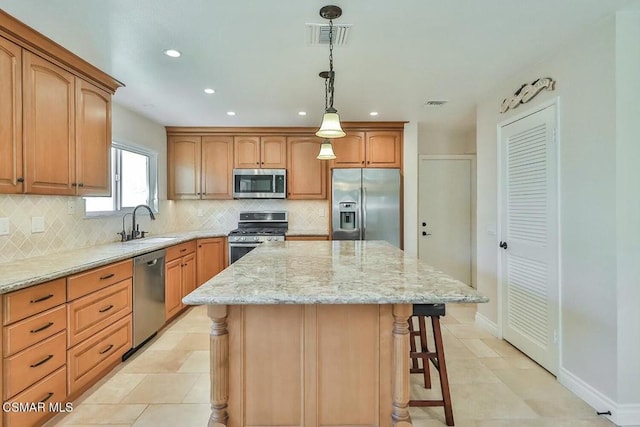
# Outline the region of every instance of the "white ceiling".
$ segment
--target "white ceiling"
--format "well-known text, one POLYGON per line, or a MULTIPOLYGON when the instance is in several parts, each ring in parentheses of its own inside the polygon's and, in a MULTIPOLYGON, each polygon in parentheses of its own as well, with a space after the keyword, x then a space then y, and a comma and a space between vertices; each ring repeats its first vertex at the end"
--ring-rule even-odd
POLYGON ((113 100, 163 125, 190 126, 318 126, 324 107, 324 81, 317 74, 328 68, 328 46, 308 46, 305 23, 327 23, 318 13, 322 5, 338 4, 344 12, 335 24, 352 24, 348 44, 334 49, 334 68, 336 72, 335 106, 344 120, 414 121, 428 125, 463 128, 474 127, 476 99, 504 79, 553 54, 616 10, 638 7, 639 0, 411 0, 391 1, 369 0, 329 1, 307 0, 0 0, 1 8, 126 84, 116 94, 113 100), (184 55, 175 61, 161 54, 167 48, 179 49, 184 55), (423 106, 429 99, 450 101, 443 109, 423 106), (215 95, 205 95, 204 87, 215 88, 215 95), (308 112, 306 118, 296 115, 301 109, 308 112), (369 111, 379 111, 377 118, 369 117, 369 111), (225 113, 230 110, 238 112, 234 118, 225 113))

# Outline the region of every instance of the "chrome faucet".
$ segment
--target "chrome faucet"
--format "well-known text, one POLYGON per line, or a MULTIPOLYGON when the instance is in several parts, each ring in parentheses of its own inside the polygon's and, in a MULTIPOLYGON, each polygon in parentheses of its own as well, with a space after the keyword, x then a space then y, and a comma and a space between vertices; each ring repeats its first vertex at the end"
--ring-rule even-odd
POLYGON ((146 205, 138 205, 133 209, 132 216, 132 221, 131 240, 138 238, 139 234, 143 234, 139 237, 144 237, 145 232, 139 232, 139 226, 136 222, 136 211, 140 208, 146 208, 150 215, 151 220, 155 220, 155 216, 150 207, 146 205))

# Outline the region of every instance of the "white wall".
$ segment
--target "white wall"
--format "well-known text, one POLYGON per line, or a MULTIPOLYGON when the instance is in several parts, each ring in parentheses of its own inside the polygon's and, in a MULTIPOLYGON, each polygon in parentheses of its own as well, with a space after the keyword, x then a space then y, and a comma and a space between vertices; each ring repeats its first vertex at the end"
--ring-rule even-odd
POLYGON ((404 130, 403 152, 404 194, 404 216, 403 220, 404 230, 404 250, 408 255, 418 257, 418 125, 414 122, 406 124, 404 130))
POLYGON ((640 404, 640 188, 640 98, 640 13, 626 12, 619 12, 616 17, 616 175, 617 272, 618 367, 618 402, 625 404, 640 404))
POLYGON ((482 316, 497 323, 497 240, 488 230, 497 222, 497 123, 524 112, 543 102, 559 97, 560 252, 561 334, 561 367, 558 379, 599 410, 613 410, 612 420, 622 425, 640 424, 640 269, 640 143, 640 100, 640 12, 620 12, 601 22, 553 57, 532 66, 492 90, 477 107, 478 203, 477 243, 478 257, 478 289, 491 298, 492 302, 478 307, 482 316), (500 102, 523 83, 540 77, 553 77, 557 82, 556 91, 542 93, 531 102, 503 115, 497 113, 500 102))
POLYGON ((453 129, 444 127, 439 128, 423 123, 418 126, 418 154, 426 155, 463 154, 476 154, 476 137, 475 128, 469 129, 453 129))

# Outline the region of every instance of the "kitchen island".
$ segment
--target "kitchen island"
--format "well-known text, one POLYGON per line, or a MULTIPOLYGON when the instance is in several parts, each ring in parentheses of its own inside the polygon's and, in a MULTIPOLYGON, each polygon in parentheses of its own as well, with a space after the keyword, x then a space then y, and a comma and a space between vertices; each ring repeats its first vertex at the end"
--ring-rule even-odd
POLYGON ((409 341, 408 320, 412 312, 412 304, 487 302, 486 298, 465 284, 437 271, 386 242, 373 241, 286 241, 263 244, 184 298, 183 303, 195 305, 206 304, 213 323, 211 330, 211 395, 212 411, 209 426, 374 426, 412 426, 408 410, 409 394, 409 341))

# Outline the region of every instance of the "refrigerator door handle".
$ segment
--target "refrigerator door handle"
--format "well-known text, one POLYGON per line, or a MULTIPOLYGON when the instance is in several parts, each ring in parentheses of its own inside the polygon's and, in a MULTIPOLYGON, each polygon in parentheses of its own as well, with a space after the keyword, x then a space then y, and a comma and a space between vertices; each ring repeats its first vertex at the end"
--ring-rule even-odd
POLYGON ((366 216, 367 208, 367 198, 366 187, 362 186, 362 201, 361 205, 360 210, 362 216, 361 229, 361 240, 366 240, 366 228, 367 214, 366 216))

